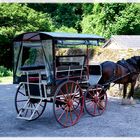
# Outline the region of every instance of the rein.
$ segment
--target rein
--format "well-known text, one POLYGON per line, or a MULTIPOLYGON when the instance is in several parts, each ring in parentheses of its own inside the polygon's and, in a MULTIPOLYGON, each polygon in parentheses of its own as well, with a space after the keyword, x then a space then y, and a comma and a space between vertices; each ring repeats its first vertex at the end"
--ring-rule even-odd
MULTIPOLYGON (((110 81, 102 85, 109 85, 109 84, 122 79, 123 78, 133 73, 130 72, 120 77, 113 80, 108 80, 110 81)), ((113 87, 115 85, 114 83, 113 87)))

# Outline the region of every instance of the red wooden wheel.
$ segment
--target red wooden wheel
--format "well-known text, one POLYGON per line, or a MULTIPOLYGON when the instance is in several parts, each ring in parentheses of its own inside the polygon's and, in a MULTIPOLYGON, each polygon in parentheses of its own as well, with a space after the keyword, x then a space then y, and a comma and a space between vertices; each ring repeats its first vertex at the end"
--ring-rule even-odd
POLYGON ((94 85, 96 86, 91 86, 88 88, 86 93, 85 94, 85 101, 84 99, 85 104, 85 108, 88 114, 92 115, 93 116, 98 116, 102 114, 105 110, 107 105, 107 95, 102 86, 100 85, 94 85))
MULTIPOLYGON (((27 95, 27 90, 26 92, 25 84, 20 84, 17 90, 15 97, 15 107, 18 114, 19 112, 23 107, 28 100, 29 98, 27 95)), ((43 102, 39 105, 38 110, 35 111, 35 113, 33 117, 30 121, 35 120, 41 116, 44 111, 46 106, 46 102, 43 102)), ((27 104, 29 108, 35 108, 38 104, 40 100, 41 99, 30 99, 30 103, 29 101, 28 104, 27 104)), ((27 117, 31 115, 33 111, 34 110, 28 109, 30 110, 26 110, 24 114, 22 114, 22 117, 27 117)))
POLYGON ((80 118, 83 111, 84 103, 84 98, 82 94, 82 91, 78 83, 77 83, 73 81, 65 81, 58 87, 55 93, 53 105, 54 114, 56 119, 59 124, 65 127, 68 127, 73 125, 77 123, 80 118))

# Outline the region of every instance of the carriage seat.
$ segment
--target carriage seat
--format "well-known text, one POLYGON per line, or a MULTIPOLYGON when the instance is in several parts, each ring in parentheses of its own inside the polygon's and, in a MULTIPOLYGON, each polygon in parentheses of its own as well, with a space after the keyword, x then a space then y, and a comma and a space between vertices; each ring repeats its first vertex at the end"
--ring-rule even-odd
POLYGON ((45 69, 45 65, 33 65, 29 66, 21 66, 20 69, 21 71, 25 71, 38 70, 45 69))
POLYGON ((74 77, 81 77, 83 69, 84 69, 85 57, 85 55, 72 56, 68 55, 70 56, 57 56, 56 59, 56 77, 59 78, 74 77))
POLYGON ((33 83, 37 83, 42 79, 46 80, 44 79, 46 79, 46 75, 43 71, 45 70, 45 65, 32 65, 28 66, 22 66, 18 69, 21 69, 19 70, 23 72, 21 76, 21 80, 19 81, 23 82, 27 82, 27 78, 29 82, 33 83))
POLYGON ((89 65, 89 80, 88 81, 90 85, 94 85, 98 84, 98 83, 102 76, 102 68, 100 64, 91 64, 93 65, 89 65))

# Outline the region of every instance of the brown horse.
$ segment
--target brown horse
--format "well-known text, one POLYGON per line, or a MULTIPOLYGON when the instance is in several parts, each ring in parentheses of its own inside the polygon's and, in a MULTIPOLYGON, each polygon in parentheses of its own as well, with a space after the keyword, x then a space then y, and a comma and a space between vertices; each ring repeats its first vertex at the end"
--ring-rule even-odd
POLYGON ((106 61, 102 63, 101 62, 102 70, 102 77, 98 83, 104 85, 106 90, 109 88, 111 83, 121 84, 125 85, 123 87, 123 102, 121 103, 125 104, 124 101, 126 100, 124 100, 126 96, 128 84, 130 83, 131 84, 131 88, 129 93, 127 97, 127 99, 129 99, 133 98, 134 90, 134 89, 136 82, 138 76, 140 72, 140 56, 135 56, 125 60, 123 59, 115 63, 111 61, 106 61))

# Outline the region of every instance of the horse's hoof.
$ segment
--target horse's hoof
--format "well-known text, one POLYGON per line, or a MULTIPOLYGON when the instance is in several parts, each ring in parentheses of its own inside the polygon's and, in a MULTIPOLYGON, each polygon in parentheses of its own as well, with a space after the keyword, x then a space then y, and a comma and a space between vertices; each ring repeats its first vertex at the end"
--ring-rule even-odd
POLYGON ((120 104, 125 105, 135 105, 136 103, 136 101, 132 98, 130 99, 122 99, 122 103, 120 104))
POLYGON ((125 105, 130 105, 131 104, 129 99, 122 99, 122 103, 120 104, 125 105))
POLYGON ((135 105, 136 103, 136 102, 132 97, 130 100, 131 105, 135 105))

